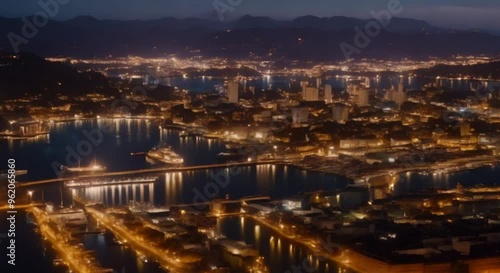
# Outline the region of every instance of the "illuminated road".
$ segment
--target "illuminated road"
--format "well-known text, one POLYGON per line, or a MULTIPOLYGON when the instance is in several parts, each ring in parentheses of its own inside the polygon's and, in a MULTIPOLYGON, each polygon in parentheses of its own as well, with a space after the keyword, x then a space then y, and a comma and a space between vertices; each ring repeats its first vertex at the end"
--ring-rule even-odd
POLYGON ((56 183, 65 181, 82 179, 87 178, 97 178, 115 176, 119 176, 141 174, 153 173, 176 172, 192 171, 201 170, 240 167, 258 165, 276 164, 285 163, 280 160, 266 160, 268 161, 250 162, 232 163, 201 165, 196 166, 176 167, 169 167, 155 168, 125 171, 118 172, 100 173, 87 175, 83 175, 74 177, 68 177, 52 179, 38 181, 28 182, 21 182, 16 185, 19 187, 29 187, 53 183, 56 183))
POLYGON ((365 174, 354 177, 354 181, 357 179, 364 182, 368 181, 373 178, 386 176, 388 174, 392 174, 392 177, 395 177, 399 174, 410 172, 417 172, 421 171, 432 172, 446 172, 444 173, 463 171, 470 169, 474 169, 489 165, 496 165, 500 158, 496 156, 486 156, 485 155, 472 157, 460 158, 451 159, 446 161, 438 162, 432 165, 419 165, 407 166, 394 169, 386 169, 374 172, 370 174, 365 174))
POLYGON ((41 235, 47 240, 49 241, 56 251, 58 255, 71 270, 71 272, 86 273, 108 272, 110 270, 101 267, 93 262, 92 261, 94 257, 89 256, 85 249, 75 245, 71 245, 67 243, 70 235, 63 230, 54 230, 48 225, 50 220, 39 208, 32 208, 30 210, 34 216, 38 224, 41 235))
POLYGON ((40 204, 36 203, 37 204, 28 204, 16 205, 13 209, 8 206, 9 205, 0 206, 0 211, 9 210, 16 210, 21 209, 21 210, 42 205, 44 204, 40 204))
POLYGON ((277 233, 282 237, 301 245, 305 246, 307 248, 312 252, 316 254, 313 254, 318 257, 323 257, 327 259, 352 270, 356 271, 356 269, 352 267, 352 265, 347 262, 340 256, 332 254, 330 250, 328 249, 331 242, 325 242, 320 239, 307 238, 303 236, 299 235, 294 235, 290 232, 288 232, 283 228, 276 226, 264 219, 260 217, 253 215, 248 214, 243 217, 247 217, 271 229, 277 233))
POLYGON ((172 256, 165 252, 160 250, 139 238, 121 225, 111 221, 101 212, 93 208, 87 207, 86 211, 93 217, 101 224, 109 230, 122 241, 126 241, 129 246, 135 250, 142 253, 147 256, 153 258, 168 269, 171 273, 180 272, 189 272, 192 266, 188 264, 182 263, 173 259, 172 260, 172 256))

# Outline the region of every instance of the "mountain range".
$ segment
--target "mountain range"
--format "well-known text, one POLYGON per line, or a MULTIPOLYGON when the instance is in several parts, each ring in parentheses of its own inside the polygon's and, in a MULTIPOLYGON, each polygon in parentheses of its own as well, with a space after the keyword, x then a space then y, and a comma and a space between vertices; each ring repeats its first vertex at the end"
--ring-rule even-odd
POLYGON ((69 63, 51 62, 33 54, 25 53, 14 56, 0 53, 0 101, 11 99, 17 99, 26 96, 42 95, 46 101, 56 98, 56 94, 63 94, 72 97, 84 94, 97 92, 109 96, 115 96, 119 95, 118 90, 110 85, 110 81, 105 76, 100 73, 92 71, 88 71, 80 72, 69 63))
MULTIPOLYGON (((343 60, 345 57, 340 47, 342 43, 352 45, 357 34, 355 28, 363 30, 372 19, 362 19, 338 16, 321 18, 314 16, 305 16, 286 21, 275 20, 271 18, 247 15, 230 22, 193 18, 178 19, 170 17, 153 20, 101 20, 88 16, 84 16, 65 21, 51 21, 45 26, 40 28, 34 37, 25 37, 22 31, 28 21, 33 22, 32 16, 23 21, 19 18, 0 18, 0 50, 6 52, 14 51, 8 36, 17 35, 26 39, 17 47, 21 51, 32 52, 42 56, 94 57, 137 55, 146 57, 161 56, 173 54, 184 57, 198 55, 205 57, 243 58, 252 57, 274 60, 330 61, 343 60)), ((369 44, 350 57, 357 58, 381 58, 388 59, 442 57, 458 54, 463 55, 500 55, 500 37, 490 32, 477 30, 461 31, 436 27, 424 21, 405 18, 392 18, 391 23, 376 36, 370 38, 369 44)))

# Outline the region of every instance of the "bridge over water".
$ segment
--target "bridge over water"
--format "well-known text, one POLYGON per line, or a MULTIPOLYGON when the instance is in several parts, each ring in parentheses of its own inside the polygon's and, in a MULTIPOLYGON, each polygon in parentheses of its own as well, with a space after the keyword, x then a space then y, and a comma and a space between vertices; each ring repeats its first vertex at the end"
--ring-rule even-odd
POLYGON ((213 169, 221 169, 239 167, 262 165, 273 164, 284 164, 285 162, 281 160, 265 160, 267 161, 251 162, 227 163, 219 164, 199 165, 195 166, 175 167, 168 167, 154 168, 134 170, 127 171, 113 172, 90 174, 68 177, 63 177, 59 178, 36 181, 26 182, 21 182, 17 184, 17 187, 29 187, 61 182, 74 180, 76 181, 82 179, 99 178, 142 174, 161 173, 176 172, 193 171, 213 169))

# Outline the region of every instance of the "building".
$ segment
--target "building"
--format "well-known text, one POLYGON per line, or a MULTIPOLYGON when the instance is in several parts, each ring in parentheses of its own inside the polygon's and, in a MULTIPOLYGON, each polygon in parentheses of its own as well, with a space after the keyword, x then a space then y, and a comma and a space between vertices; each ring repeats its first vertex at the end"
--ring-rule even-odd
POLYGON ((412 139, 408 136, 400 135, 396 135, 398 136, 394 136, 390 137, 390 146, 395 147, 400 146, 404 146, 411 145, 412 143, 412 139))
POLYGON ((328 84, 326 84, 324 88, 324 99, 327 104, 332 103, 333 99, 332 86, 328 84))
POLYGON ((467 150, 475 150, 478 143, 478 137, 469 135, 469 136, 458 137, 452 136, 447 136, 437 139, 437 144, 445 147, 454 148, 459 148, 464 151, 467 150))
POLYGON ((348 91, 349 95, 353 96, 357 96, 359 93, 359 85, 354 83, 349 83, 347 89, 347 93, 348 91))
POLYGON ((239 83, 235 81, 231 81, 227 83, 227 91, 229 102, 234 103, 238 103, 239 101, 239 83))
POLYGON ((294 124, 307 123, 308 121, 309 112, 307 108, 303 107, 294 107, 296 108, 292 108, 292 123, 294 124))
POLYGON ((286 199, 282 200, 282 207, 286 210, 307 210, 311 208, 310 204, 308 200, 308 197, 304 195, 302 195, 297 196, 293 196, 286 199))
POLYGON ((256 92, 256 88, 254 86, 250 86, 249 89, 249 90, 255 97, 256 92))
POLYGON ((399 107, 405 102, 407 101, 407 96, 403 82, 401 81, 398 86, 398 87, 396 91, 393 87, 389 92, 389 100, 394 101, 398 106, 399 107))
POLYGON ((398 85, 398 92, 404 92, 405 90, 404 84, 402 80, 401 80, 399 84, 398 85))
POLYGON ((478 137, 478 144, 481 145, 487 146, 493 148, 497 146, 500 142, 500 136, 494 135, 495 134, 490 135, 484 134, 480 134, 478 137))
POLYGON ((349 260, 352 267, 356 272, 388 273, 401 272, 423 273, 427 272, 432 273, 436 272, 443 273, 449 273, 453 272, 451 266, 450 262, 443 262, 439 263, 435 262, 423 263, 391 263, 387 261, 380 259, 373 258, 363 253, 352 250, 347 250, 343 252, 345 259, 349 260))
POLYGON ((338 197, 339 204, 341 208, 346 209, 357 207, 364 205, 366 205, 369 200, 369 193, 367 189, 366 188, 358 187, 348 187, 339 194, 339 199, 338 197))
POLYGON ((367 88, 361 88, 359 91, 357 102, 357 105, 360 107, 369 106, 369 98, 370 90, 367 88))
POLYGON ((348 106, 340 103, 337 103, 332 106, 332 111, 333 117, 332 115, 333 120, 339 123, 344 123, 348 121, 349 117, 349 110, 348 106))
POLYGON ((404 86, 403 82, 399 82, 401 83, 398 86, 398 90, 397 95, 395 99, 395 102, 399 105, 401 105, 408 100, 407 99, 406 89, 404 86))
POLYGON ((372 139, 341 139, 340 142, 340 149, 348 149, 367 148, 371 148, 380 147, 383 145, 383 141, 379 139, 375 138, 370 138, 372 139))
POLYGON ((316 80, 316 87, 319 88, 322 86, 322 80, 319 76, 316 80))
POLYGON ((303 99, 306 101, 319 101, 319 89, 314 87, 306 87, 303 99))
POLYGON ((370 88, 371 86, 370 78, 368 77, 365 78, 365 83, 364 84, 365 88, 370 88))
POLYGON ((309 86, 309 82, 307 81, 302 81, 301 80, 300 85, 302 89, 302 97, 304 100, 306 92, 306 88, 309 86))
POLYGON ((466 136, 470 136, 471 134, 471 126, 469 122, 462 122, 460 125, 460 132, 462 137, 466 136))

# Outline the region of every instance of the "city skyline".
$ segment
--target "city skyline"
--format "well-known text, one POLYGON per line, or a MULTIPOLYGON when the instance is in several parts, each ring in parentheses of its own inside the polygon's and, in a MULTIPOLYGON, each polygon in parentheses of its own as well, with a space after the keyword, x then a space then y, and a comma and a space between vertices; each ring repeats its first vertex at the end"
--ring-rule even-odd
POLYGON ((278 273, 287 272, 350 273, 436 272, 443 273, 500 273, 500 34, 500 9, 496 0, 379 0, 271 0, 149 0, 143 1, 5 0, 0 3, 0 115, 0 223, 0 246, 7 272, 35 272, 220 273, 278 273))

